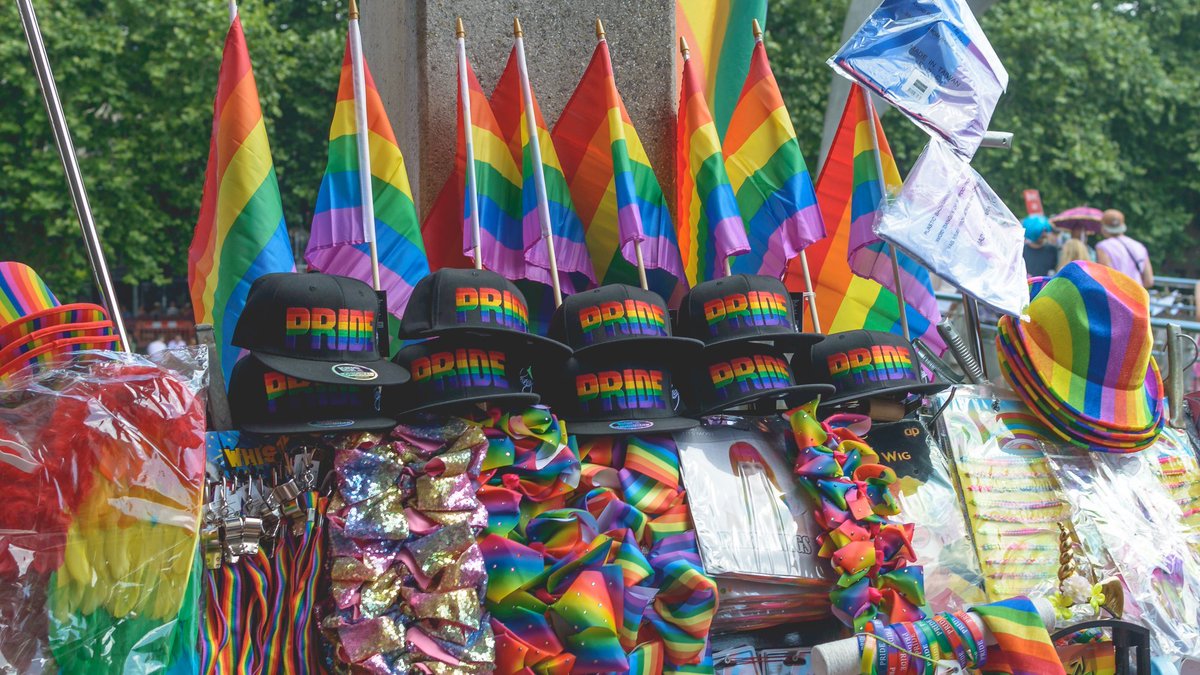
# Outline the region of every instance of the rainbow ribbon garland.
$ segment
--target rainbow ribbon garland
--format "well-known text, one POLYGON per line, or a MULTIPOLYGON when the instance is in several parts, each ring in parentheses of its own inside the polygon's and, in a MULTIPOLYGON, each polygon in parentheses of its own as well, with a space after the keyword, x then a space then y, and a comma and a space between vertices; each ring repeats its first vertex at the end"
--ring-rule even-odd
POLYGON ((479 497, 488 508, 489 528, 480 542, 488 574, 486 604, 496 636, 496 673, 513 673, 529 669, 539 673, 713 673, 707 638, 717 603, 716 583, 703 572, 679 473, 678 453, 670 437, 598 437, 575 447, 575 437, 567 437, 548 409, 537 407, 515 414, 493 413, 482 423, 490 443, 479 497))
POLYGON ((887 619, 888 623, 917 620, 925 616, 921 608, 925 603, 922 567, 908 564, 916 560, 911 541, 913 529, 911 524, 900 524, 890 521, 901 510, 890 489, 897 479, 893 470, 879 463, 878 456, 849 426, 863 422, 862 416, 835 415, 822 422, 816 420, 817 400, 786 413, 799 451, 795 467, 801 485, 814 505, 814 516, 823 533, 818 536, 820 556, 829 559, 840 576, 830 596, 834 615, 857 632, 875 618, 887 619))

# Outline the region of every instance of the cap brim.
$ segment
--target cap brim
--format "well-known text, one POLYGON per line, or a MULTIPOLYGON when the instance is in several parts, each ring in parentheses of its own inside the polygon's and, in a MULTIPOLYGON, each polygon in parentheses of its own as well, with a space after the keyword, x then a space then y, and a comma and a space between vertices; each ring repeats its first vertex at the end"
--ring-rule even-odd
POLYGON ((410 374, 407 369, 397 364, 381 359, 361 362, 349 361, 320 361, 283 356, 252 351, 252 355, 268 368, 293 377, 313 382, 361 386, 387 386, 404 384, 410 380, 410 374), (336 374, 335 368, 346 365, 359 367, 343 369, 349 374, 357 374, 357 377, 336 374))
POLYGON ((936 393, 946 390, 952 385, 948 383, 921 383, 923 384, 902 385, 849 394, 823 399, 820 404, 820 408, 837 405, 850 401, 904 393, 924 395, 936 393))
POLYGON ((788 387, 751 393, 704 409, 697 414, 701 417, 716 414, 740 406, 764 400, 792 399, 793 401, 806 402, 820 396, 831 393, 836 390, 832 385, 824 384, 803 384, 788 387))
POLYGON ((827 336, 819 333, 801 333, 790 331, 779 331, 778 333, 740 336, 731 336, 705 343, 706 350, 729 345, 749 342, 770 343, 786 352, 802 348, 809 347, 822 341, 827 336))
POLYGON ((496 394, 476 396, 433 402, 428 402, 418 406, 404 409, 397 413, 398 418, 409 414, 437 410, 446 412, 458 407, 468 407, 478 403, 487 402, 507 408, 527 407, 538 404, 541 396, 533 393, 515 392, 506 394, 496 394))
MULTIPOLYGON (((676 336, 641 336, 600 343, 579 348, 574 350, 574 355, 590 357, 608 354, 613 351, 636 350, 637 355, 662 355, 678 358, 699 354, 705 346, 702 341, 691 338, 676 336)), ((623 354, 628 357, 629 352, 623 354)))
POLYGON ((686 430, 699 426, 700 422, 694 419, 682 417, 670 417, 666 418, 625 420, 589 421, 576 421, 564 420, 567 432, 578 436, 650 434, 667 433, 686 430))
POLYGON ((354 419, 348 418, 309 421, 248 422, 244 421, 238 425, 239 429, 255 433, 270 434, 315 433, 325 433, 358 430, 388 430, 394 428, 398 424, 396 420, 390 418, 376 417, 354 419))
POLYGON ((419 340, 465 334, 473 334, 487 337, 496 336, 511 340, 514 345, 522 345, 542 357, 549 358, 568 357, 573 353, 570 347, 560 342, 537 334, 498 328, 488 329, 470 326, 455 327, 441 328, 434 330, 424 331, 418 334, 406 334, 399 337, 408 340, 419 340))

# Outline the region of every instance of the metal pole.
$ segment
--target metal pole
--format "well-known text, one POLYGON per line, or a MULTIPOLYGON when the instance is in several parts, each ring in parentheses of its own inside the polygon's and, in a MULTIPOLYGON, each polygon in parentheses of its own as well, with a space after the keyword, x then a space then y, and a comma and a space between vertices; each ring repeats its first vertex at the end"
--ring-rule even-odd
POLYGON ((537 211, 541 229, 541 235, 548 248, 548 258, 554 299, 556 308, 562 304, 562 295, 550 214, 536 117, 528 75, 523 42, 523 33, 519 20, 514 16, 514 34, 525 119, 533 168, 533 173, 537 203, 537 211))
MULTIPOLYGON (((874 150, 874 155, 882 197, 886 200, 887 196, 887 187, 883 171, 877 128, 878 119, 870 92, 860 85, 855 84, 862 90, 867 111, 869 130, 874 150)), ((898 256, 894 245, 889 242, 888 247, 892 265, 896 296, 897 296, 902 334, 906 342, 912 342, 907 317, 907 305, 899 270, 898 256)))
POLYGON ((377 291, 381 290, 376 237, 368 121, 366 108, 365 69, 359 25, 359 15, 356 0, 350 0, 349 35, 351 51, 353 89, 359 181, 360 185, 363 237, 369 248, 373 288, 377 291))
POLYGON ((968 345, 977 361, 980 369, 985 379, 989 377, 986 361, 984 357, 984 349, 977 301, 966 294, 962 294, 963 303, 969 336, 969 341, 968 345))
POLYGON ((104 305, 115 328, 124 351, 130 350, 128 337, 110 274, 104 256, 95 222, 91 210, 77 158, 44 44, 40 28, 31 0, 16 0, 27 42, 48 114, 59 154, 66 176, 75 210, 82 230, 93 275, 104 305))
POLYGON ((472 231, 473 254, 475 269, 482 269, 480 220, 479 222, 479 202, 477 190, 473 143, 473 136, 470 107, 471 103, 468 76, 467 59, 465 49, 465 30, 462 19, 458 17, 456 21, 456 34, 459 86, 466 158, 466 186, 470 209, 469 215, 472 231))

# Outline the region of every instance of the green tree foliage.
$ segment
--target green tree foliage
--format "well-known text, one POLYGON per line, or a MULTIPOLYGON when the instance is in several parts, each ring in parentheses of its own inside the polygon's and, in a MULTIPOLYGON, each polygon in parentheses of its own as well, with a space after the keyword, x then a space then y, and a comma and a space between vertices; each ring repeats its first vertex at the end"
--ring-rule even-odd
MULTIPOLYGON (((198 212, 212 124, 212 103, 228 19, 225 2, 185 0, 59 0, 37 3, 42 30, 109 263, 123 282, 162 282, 186 275, 186 256, 198 212)), ((260 93, 289 227, 307 229, 325 161, 325 145, 344 43, 345 0, 248 0, 241 4, 241 15, 260 93)), ((0 259, 15 259, 32 264, 63 297, 79 297, 90 293, 90 275, 79 231, 14 3, 0 3, 0 22, 10 28, 0 35, 0 198, 0 259)))

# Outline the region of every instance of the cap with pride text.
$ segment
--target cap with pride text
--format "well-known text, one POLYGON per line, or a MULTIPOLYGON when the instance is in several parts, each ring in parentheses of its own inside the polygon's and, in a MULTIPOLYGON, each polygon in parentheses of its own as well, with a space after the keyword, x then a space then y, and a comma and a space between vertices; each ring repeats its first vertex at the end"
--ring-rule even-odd
POLYGON ((782 282, 772 276, 739 274, 703 282, 693 287, 683 300, 676 320, 676 334, 701 340, 708 347, 739 341, 769 341, 785 349, 818 343, 823 336, 817 333, 798 333, 791 297, 782 282))
POLYGON ((885 332, 864 330, 854 330, 829 335, 821 342, 812 346, 810 354, 797 353, 793 358, 793 370, 809 382, 832 384, 836 393, 822 400, 822 405, 832 405, 862 398, 903 395, 908 393, 925 394, 945 390, 950 385, 943 383, 926 383, 918 378, 910 345, 900 336, 885 332))
POLYGON ((654 358, 612 358, 593 355, 569 358, 560 369, 537 383, 543 390, 543 399, 567 425, 568 432, 580 435, 610 435, 664 433, 696 427, 699 421, 675 415, 672 397, 671 371, 654 358))
POLYGON ((797 384, 791 366, 780 349, 766 344, 743 342, 705 350, 695 367, 687 369, 686 386, 682 388, 686 396, 689 412, 698 416, 711 415, 728 409, 766 399, 787 399, 789 405, 802 403, 834 392, 834 387, 827 384, 797 384))
POLYGON ((575 354, 591 353, 602 348, 624 345, 631 346, 630 342, 636 340, 638 350, 654 349, 673 352, 678 355, 697 352, 704 346, 698 340, 673 336, 667 304, 657 293, 625 284, 613 284, 577 293, 565 298, 550 320, 549 336, 571 347, 575 354))
POLYGON ((376 292, 360 280, 325 274, 272 273, 258 278, 251 285, 243 311, 234 332, 232 344, 249 350, 265 365, 282 373, 306 380, 333 384, 394 385, 408 381, 407 371, 385 359, 379 352, 376 315, 380 305, 376 292))
POLYGON ((502 336, 459 333, 444 336, 405 347, 398 352, 396 360, 411 371, 412 379, 402 392, 397 415, 483 402, 510 407, 520 407, 537 404, 539 395, 524 390, 522 375, 529 367, 532 356, 524 343, 502 336))
POLYGON ((445 268, 426 276, 417 283, 407 304, 400 328, 400 336, 407 339, 415 339, 462 331, 520 336, 526 345, 551 350, 544 356, 569 355, 570 349, 559 342, 528 332, 528 311, 525 296, 511 281, 496 273, 486 270, 445 268))
POLYGON ((229 388, 230 406, 236 428, 257 433, 315 433, 349 430, 380 430, 395 427, 396 421, 382 412, 384 399, 394 395, 396 387, 365 387, 350 383, 320 383, 301 379, 272 370, 252 354, 242 358, 233 368, 229 388))

